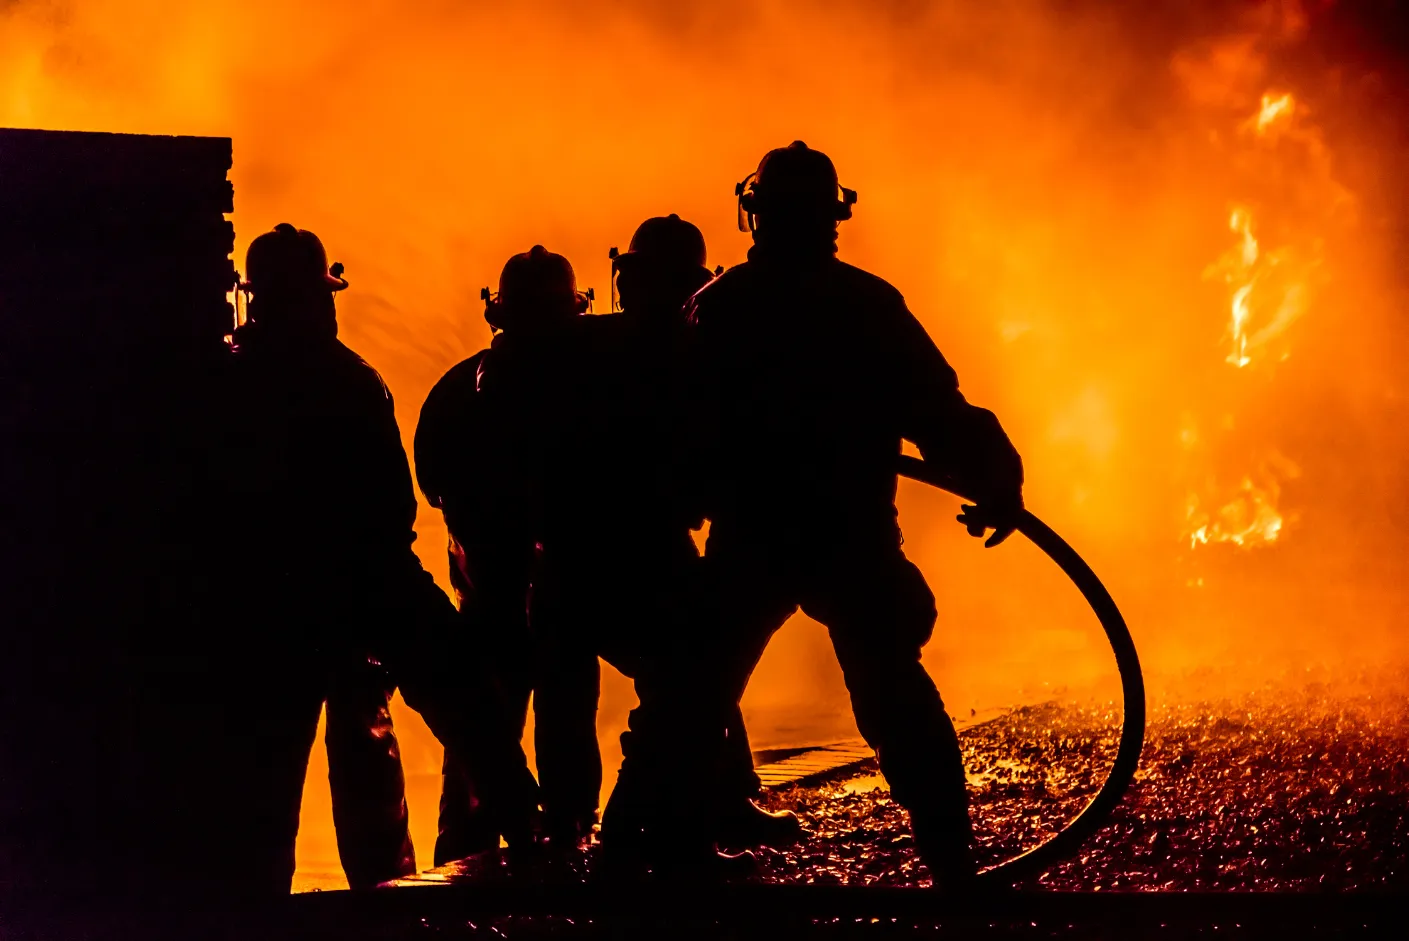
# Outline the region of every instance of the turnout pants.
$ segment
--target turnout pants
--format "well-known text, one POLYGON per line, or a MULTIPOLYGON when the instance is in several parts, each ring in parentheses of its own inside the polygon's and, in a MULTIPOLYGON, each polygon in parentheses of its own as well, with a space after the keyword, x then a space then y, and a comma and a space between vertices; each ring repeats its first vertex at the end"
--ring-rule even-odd
POLYGON ((936 617, 934 598, 918 569, 894 546, 878 551, 840 547, 811 552, 811 558, 782 558, 754 547, 729 548, 706 556, 708 577, 717 590, 729 699, 736 704, 772 636, 798 608, 826 627, 842 669, 860 732, 874 750, 896 800, 913 814, 953 821, 967 820, 966 782, 957 738, 935 685, 921 663, 921 650, 931 637, 936 617))
MULTIPOLYGON (((475 649, 461 628, 461 616, 418 563, 409 565, 382 584, 371 583, 360 607, 339 606, 349 619, 376 626, 362 633, 371 638, 371 651, 397 680, 406 704, 419 713, 447 751, 460 756, 477 771, 478 806, 488 829, 514 843, 531 838, 538 805, 537 785, 528 770, 513 709, 499 684, 490 680, 494 672, 482 651, 475 649)), ((336 781, 340 769, 334 765, 335 702, 329 705, 330 771, 336 781)), ((379 716, 386 708, 386 690, 383 686, 379 703, 362 700, 364 710, 374 705, 379 716)), ((370 794, 358 795, 374 802, 389 800, 389 795, 373 787, 370 794)))
MULTIPOLYGON (((689 648, 700 646, 699 594, 702 563, 688 531, 639 533, 581 548, 545 551, 543 589, 537 596, 535 609, 542 661, 535 714, 538 723, 539 775, 547 816, 584 820, 595 818, 603 774, 595 727, 600 686, 597 663, 599 657, 633 680, 639 697, 652 698, 653 690, 691 681, 681 673, 690 669, 689 648)), ((749 799, 760 789, 736 703, 727 720, 731 735, 725 761, 729 784, 717 796, 721 801, 749 799)), ((634 818, 649 795, 633 791, 629 777, 611 797, 612 813, 617 819, 634 818)), ((629 729, 622 736, 623 754, 651 764, 659 763, 658 744, 648 736, 644 741, 629 729)))
MULTIPOLYGON (((633 732, 650 741, 651 750, 670 757, 664 767, 641 762, 639 772, 655 788, 673 786, 683 802, 709 799, 699 788, 717 788, 727 775, 728 723, 768 642, 792 613, 800 609, 826 627, 839 660, 862 735, 874 750, 896 800, 910 812, 916 830, 931 847, 966 849, 971 840, 964 770, 956 734, 935 685, 921 664, 921 649, 931 636, 936 617, 934 598, 918 569, 903 556, 897 541, 839 539, 829 535, 783 548, 774 542, 720 539, 716 531, 705 554, 703 575, 714 644, 708 651, 678 653, 682 682, 654 684, 633 716, 633 732)), ((664 821, 680 825, 667 808, 660 808, 664 821)))
POLYGON ((416 872, 414 849, 409 834, 404 775, 389 706, 394 687, 384 669, 366 660, 332 672, 325 701, 326 717, 325 743, 328 755, 333 816, 340 859, 351 888, 364 888, 416 872))
MULTIPOLYGON (((484 675, 504 704, 513 735, 521 742, 531 696, 539 679, 539 657, 528 615, 536 558, 535 542, 523 527, 488 513, 470 517, 457 513, 451 518, 450 575, 460 607, 460 628, 468 648, 484 665, 484 675)), ((482 778, 493 770, 482 767, 460 749, 446 747, 434 858, 436 866, 498 847, 501 835, 495 821, 484 811, 482 778)), ((542 695, 534 701, 536 724, 535 741, 539 764, 553 764, 559 747, 542 728, 542 695)), ((597 665, 594 659, 574 681, 596 685, 597 665)), ((591 745, 595 756, 595 729, 591 745)))
MULTIPOLYGON (((534 622, 540 650, 540 671, 535 709, 539 778, 548 825, 580 829, 596 820, 603 775, 595 723, 600 692, 599 657, 639 684, 680 635, 700 561, 688 532, 622 535, 588 546, 548 543, 545 547, 541 579, 535 594, 534 622)), ((623 739, 624 752, 634 747, 629 733, 623 739)))

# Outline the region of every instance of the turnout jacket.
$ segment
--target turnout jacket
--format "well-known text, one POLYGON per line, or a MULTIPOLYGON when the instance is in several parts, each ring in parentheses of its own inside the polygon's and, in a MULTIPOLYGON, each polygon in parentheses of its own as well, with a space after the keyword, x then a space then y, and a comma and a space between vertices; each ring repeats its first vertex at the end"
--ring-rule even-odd
POLYGON ((695 488, 712 523, 712 535, 804 539, 836 532, 896 540, 897 459, 903 438, 916 444, 927 461, 937 462, 962 494, 994 505, 1021 501, 1022 461, 991 411, 969 404, 959 390, 958 377, 894 287, 879 278, 830 256, 807 258, 777 257, 755 246, 746 262, 724 273, 694 296, 687 310, 688 383, 682 400, 692 439, 695 488))

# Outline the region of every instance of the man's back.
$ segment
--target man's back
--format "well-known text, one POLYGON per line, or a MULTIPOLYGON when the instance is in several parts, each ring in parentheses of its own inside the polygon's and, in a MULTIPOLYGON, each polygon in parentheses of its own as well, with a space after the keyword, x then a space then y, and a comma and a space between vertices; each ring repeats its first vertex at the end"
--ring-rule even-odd
POLYGON ((584 339, 579 360, 574 364, 575 390, 567 421, 563 423, 561 445, 551 491, 559 536, 568 533, 590 540, 613 537, 649 542, 688 530, 690 524, 677 496, 675 435, 678 417, 673 409, 681 323, 642 322, 622 313, 584 318, 580 324, 584 339))
POLYGON ((274 571, 297 572, 309 579, 325 577, 355 582, 358 572, 376 571, 386 564, 398 569, 410 552, 416 508, 408 466, 396 424, 392 399, 378 372, 335 338, 313 344, 287 345, 256 330, 242 329, 232 369, 232 454, 240 463, 229 469, 234 480, 233 515, 246 537, 247 564, 274 571), (297 543, 289 536, 300 530, 311 534, 311 541, 297 543))
POLYGON ((479 388, 482 371, 490 366, 491 350, 482 350, 451 368, 433 387, 421 409, 414 440, 415 470, 418 484, 430 505, 441 510, 452 537, 461 540, 473 538, 487 527, 499 533, 505 526, 522 527, 526 538, 531 536, 522 498, 515 493, 524 483, 522 469, 511 442, 502 439, 513 423, 479 388))
POLYGON ((880 534, 894 533, 895 460, 902 437, 917 436, 922 412, 962 404, 955 375, 894 288, 882 280, 832 258, 800 264, 772 260, 754 250, 749 261, 730 270, 697 295, 689 317, 698 394, 706 411, 700 416, 711 491, 708 500, 716 528, 749 530, 769 526, 790 533, 837 526, 880 534))

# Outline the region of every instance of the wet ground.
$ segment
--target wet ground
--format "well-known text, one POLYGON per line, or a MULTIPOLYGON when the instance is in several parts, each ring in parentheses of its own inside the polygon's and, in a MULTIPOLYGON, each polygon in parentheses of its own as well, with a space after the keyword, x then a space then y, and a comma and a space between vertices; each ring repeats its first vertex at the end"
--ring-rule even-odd
MULTIPOLYGON (((766 802, 805 815, 811 835, 797 848, 760 851, 761 880, 700 898, 670 898, 659 885, 615 893, 591 880, 591 851, 545 881, 493 862, 448 875, 452 887, 381 891, 361 896, 323 893, 301 897, 322 934, 335 922, 347 937, 734 937, 1261 938, 1386 936, 1409 896, 1409 701, 1403 694, 1348 693, 1311 686, 1298 690, 1152 706, 1140 776, 1109 824, 1074 858, 1011 896, 962 898, 897 890, 931 884, 915 857, 905 817, 870 761, 814 783, 772 790, 766 802), (574 915, 470 917, 474 911, 540 911, 549 897, 568 898, 574 915)), ((990 865, 1042 841, 1078 811, 1098 788, 1115 751, 1120 716, 1113 705, 1030 706, 961 732, 983 861, 990 865)))
MULTIPOLYGON (((1295 694, 1282 693, 1153 707, 1139 777, 1109 826, 1085 846, 1083 853, 1032 885, 1067 890, 1268 890, 1288 891, 1409 890, 1409 701, 1399 695, 1332 696, 1313 686, 1295 694)), ((1047 705, 1027 708, 961 733, 971 785, 973 814, 985 864, 994 864, 1040 842, 1080 809, 1099 786, 1117 746, 1119 715, 1116 707, 1047 705)), ((813 838, 794 850, 760 853, 769 881, 894 886, 928 886, 928 877, 914 858, 903 811, 895 805, 872 762, 858 771, 823 784, 771 792, 770 806, 796 810, 809 820, 813 838)))

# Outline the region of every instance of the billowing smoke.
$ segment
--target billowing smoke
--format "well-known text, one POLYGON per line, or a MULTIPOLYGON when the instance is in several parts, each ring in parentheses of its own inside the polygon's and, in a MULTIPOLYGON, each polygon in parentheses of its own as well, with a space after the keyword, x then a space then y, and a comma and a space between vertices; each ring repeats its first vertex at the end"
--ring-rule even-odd
MULTIPOLYGON (((285 219, 320 232, 354 286, 341 298, 342 337, 386 375, 408 439, 424 394, 444 370, 488 341, 477 297, 508 255, 538 241, 574 259, 581 283, 607 293, 607 251, 647 216, 676 211, 705 230, 713 264, 739 262, 749 242, 735 227, 732 187, 768 148, 799 138, 830 153, 861 200, 841 239, 843 257, 894 282, 958 369, 967 394, 1000 414, 1027 461, 1029 504, 1084 552, 1126 610, 1161 695, 1198 667, 1247 685, 1306 667, 1399 662, 1405 524, 1405 328, 1400 321, 1401 194, 1388 156, 1403 138, 1402 120, 1387 112, 1403 83, 1389 62, 1378 7, 1306 3, 887 2, 414 4, 359 2, 165 4, 148 0, 0 4, 0 125, 233 136, 239 244, 285 219)), ((900 499, 908 547, 939 595, 941 620, 926 659, 954 711, 1086 688, 1111 674, 1109 654, 1075 592, 1026 544, 984 552, 951 522, 957 501, 906 483, 900 499)), ((821 629, 798 621, 783 632, 758 673, 747 703, 760 744, 848 731, 845 692, 821 629)), ((443 530, 435 511, 422 510, 420 552, 443 575, 443 530)), ((618 682, 603 707, 604 742, 619 727, 631 697, 618 682)))

